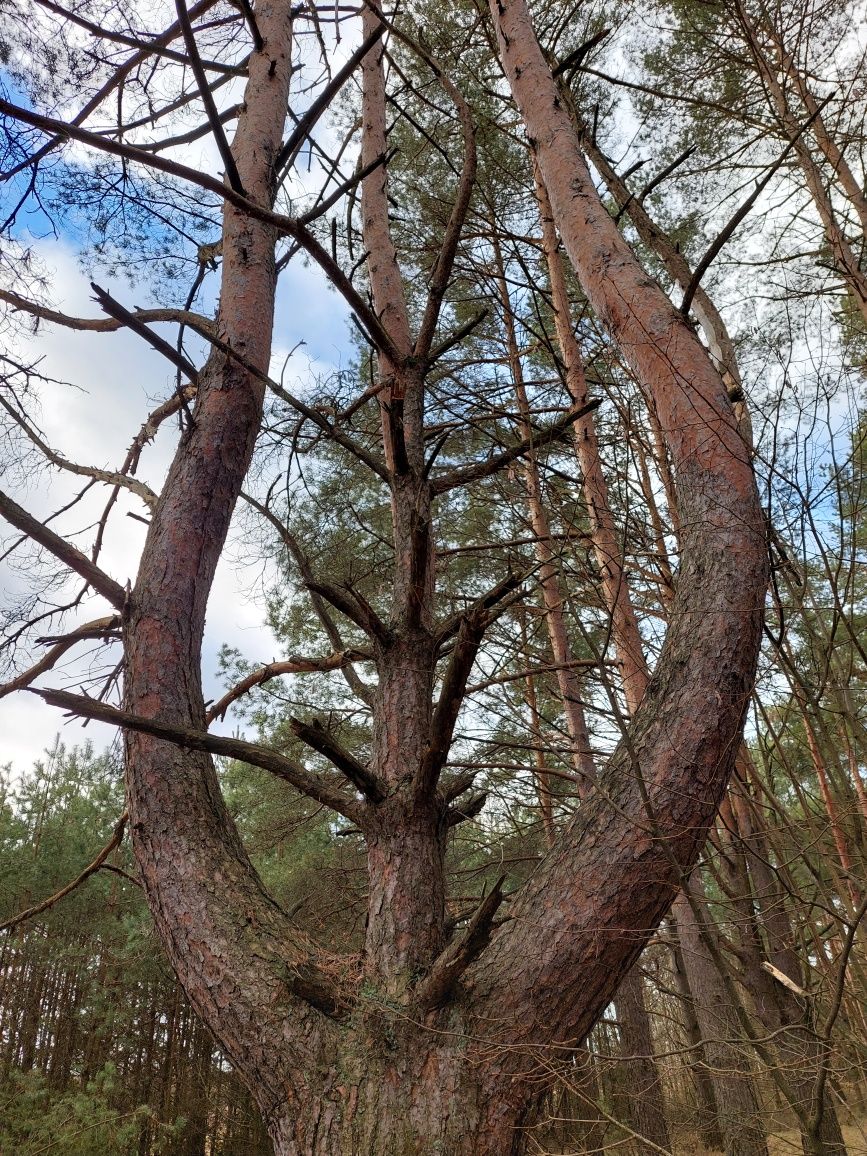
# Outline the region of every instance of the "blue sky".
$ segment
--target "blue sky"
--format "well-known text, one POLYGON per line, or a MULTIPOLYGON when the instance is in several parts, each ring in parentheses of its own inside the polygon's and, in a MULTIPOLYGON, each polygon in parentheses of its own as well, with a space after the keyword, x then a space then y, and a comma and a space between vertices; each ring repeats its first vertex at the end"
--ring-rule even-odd
MULTIPOLYGON (((116 469, 146 415, 174 389, 174 372, 167 362, 129 331, 108 335, 75 332, 41 322, 36 336, 17 338, 13 350, 24 360, 40 359, 39 371, 68 385, 48 383, 40 391, 37 421, 48 443, 71 460, 116 469)), ((350 367, 354 354, 353 335, 343 301, 329 288, 323 275, 299 254, 282 274, 277 301, 272 370, 294 392, 304 397, 321 380, 350 367)), ((257 567, 240 564, 246 555, 231 536, 210 597, 203 658, 205 697, 217 697, 224 687, 215 678, 218 651, 225 642, 253 661, 270 661, 280 652, 264 621, 264 605, 255 595, 257 567)), ((86 241, 85 231, 71 218, 58 233, 38 208, 21 211, 16 224, 17 241, 30 248, 47 275, 48 306, 78 316, 100 316, 77 252, 86 241)), ((111 740, 114 730, 91 722, 84 732, 79 723, 68 721, 30 694, 16 694, 0 701, 0 762, 26 767, 50 745, 57 730, 68 744, 91 738, 99 748, 111 740)), ((1 485, 32 513, 43 518, 67 502, 82 480, 56 471, 22 475, 0 461, 1 485)), ((117 515, 112 519, 101 560, 105 569, 120 582, 133 581, 146 527, 128 515, 145 512, 137 499, 122 494, 117 515)), ((168 421, 143 456, 139 475, 157 490, 177 442, 177 424, 168 421)), ((175 159, 213 174, 224 167, 212 138, 170 152, 175 159)), ((94 278, 127 307, 153 305, 148 283, 136 287, 101 270, 94 278)), ((81 530, 98 517, 107 489, 101 488, 101 500, 84 504, 55 525, 66 530, 81 530)), ((313 42, 302 45, 297 85, 306 83, 320 72, 313 42)), ((74 661, 41 678, 41 686, 72 683, 84 664, 74 661)), ((93 599, 65 624, 67 628, 107 612, 104 601, 93 599)), ((359 37, 345 26, 332 63, 336 66, 353 51, 359 37)), ((0 572, 0 582, 9 598, 22 589, 22 576, 6 565, 0 572)), ((219 274, 212 274, 197 308, 212 314, 219 285, 219 274)), ((319 178, 315 163, 309 175, 303 164, 293 191, 315 186, 319 178)), ((0 187, 0 212, 15 204, 19 190, 10 184, 0 187)), ((240 97, 240 88, 233 83, 222 88, 219 103, 229 105, 240 97)), ((7 98, 25 104, 24 94, 0 72, 7 98)), ((74 92, 66 114, 72 116, 86 96, 74 92)), ((87 165, 88 151, 72 145, 70 155, 87 165)), ((7 277, 2 286, 20 292, 27 290, 7 277)), ((354 156, 350 148, 344 166, 351 173, 354 156)), ((162 333, 171 341, 177 329, 163 326, 162 333)), ((235 729, 231 714, 219 730, 235 729)), ((78 541, 86 548, 91 540, 86 531, 78 541)), ((111 121, 114 105, 104 113, 111 121)))

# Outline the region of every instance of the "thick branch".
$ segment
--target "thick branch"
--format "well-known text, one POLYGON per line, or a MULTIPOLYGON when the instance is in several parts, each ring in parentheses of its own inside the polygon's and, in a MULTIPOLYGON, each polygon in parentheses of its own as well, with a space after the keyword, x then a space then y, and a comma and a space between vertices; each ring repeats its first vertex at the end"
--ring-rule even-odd
POLYGON ((225 174, 231 186, 236 192, 246 195, 206 76, 196 42, 195 36, 186 6, 186 0, 176 0, 176 7, 179 22, 189 57, 189 63, 192 69, 213 135, 225 167, 225 174))
POLYGON ((486 611, 480 610, 463 617, 444 677, 440 695, 432 717, 428 747, 419 769, 416 790, 419 797, 424 797, 432 791, 448 755, 458 715, 465 696, 466 687, 489 619, 486 611))
POLYGON ((282 675, 315 672, 326 672, 341 669, 352 662, 365 660, 369 656, 361 651, 349 649, 339 651, 320 659, 296 657, 270 663, 258 668, 235 685, 216 703, 209 708, 206 718, 208 722, 218 719, 223 719, 229 706, 254 688, 282 675))
POLYGON ((452 827, 475 818, 482 811, 489 796, 487 791, 481 791, 471 796, 463 802, 455 804, 448 808, 446 815, 447 826, 452 827))
MULTIPOLYGON (((126 322, 114 317, 94 318, 84 318, 76 317, 48 308, 8 290, 0 289, 0 301, 42 320, 78 331, 93 332, 116 332, 125 326, 126 322)), ((162 309, 137 309, 133 316, 142 323, 178 323, 193 329, 207 338, 214 334, 213 322, 200 314, 181 309, 168 308, 162 309)))
POLYGON ((534 449, 554 442, 579 419, 601 406, 601 399, 593 399, 583 405, 570 409, 559 419, 547 427, 534 432, 514 445, 482 462, 454 470, 433 480, 432 489, 434 494, 438 495, 465 484, 491 475, 534 449))
POLYGON ((325 729, 319 721, 306 722, 292 717, 289 721, 290 728, 295 735, 313 749, 323 755, 368 799, 373 802, 380 802, 385 796, 385 788, 376 775, 337 742, 335 738, 325 729))
POLYGON ((491 891, 479 905, 470 920, 463 935, 448 946, 435 961, 429 973, 420 982, 416 990, 416 999, 421 1008, 427 1012, 445 1003, 458 980, 473 960, 477 958, 488 944, 492 931, 494 918, 504 898, 502 889, 506 876, 501 876, 494 885, 491 891))
POLYGON ((469 618, 475 617, 502 605, 505 599, 522 584, 527 575, 518 573, 510 573, 483 595, 474 601, 470 607, 451 616, 444 620, 439 627, 437 637, 437 644, 440 651, 450 638, 459 631, 464 622, 469 618))
POLYGON ((357 593, 330 584, 317 581, 311 576, 305 578, 305 584, 308 590, 322 597, 352 621, 371 637, 386 643, 390 637, 390 632, 369 604, 357 593))
POLYGON ((81 576, 95 590, 119 610, 123 609, 126 599, 126 593, 121 585, 109 577, 84 554, 19 506, 6 493, 0 492, 0 515, 16 528, 47 550, 66 566, 81 576))
POLYGON ((555 78, 573 71, 579 68, 584 59, 590 51, 610 35, 611 29, 605 28, 587 40, 583 42, 553 68, 553 74, 555 78))
POLYGON ((117 616, 108 616, 84 624, 61 638, 54 640, 50 650, 38 661, 24 672, 0 687, 0 699, 13 692, 28 687, 41 674, 53 668, 59 658, 80 641, 107 638, 120 627, 121 619, 117 616))
POLYGON ((413 356, 424 362, 428 360, 442 302, 451 274, 461 233, 475 182, 477 163, 475 128, 468 103, 438 63, 417 39, 410 36, 388 19, 372 0, 367 0, 368 6, 381 22, 380 28, 387 25, 392 33, 401 40, 428 65, 457 109, 464 146, 464 159, 451 213, 443 235, 440 250, 432 268, 426 306, 413 351, 413 356))
POLYGON ((92 718, 124 729, 154 736, 188 750, 201 751, 232 759, 265 769, 285 781, 305 795, 358 823, 362 813, 361 807, 353 800, 308 772, 300 765, 275 751, 243 740, 221 736, 133 714, 92 698, 56 689, 30 689, 49 704, 86 718, 92 718))

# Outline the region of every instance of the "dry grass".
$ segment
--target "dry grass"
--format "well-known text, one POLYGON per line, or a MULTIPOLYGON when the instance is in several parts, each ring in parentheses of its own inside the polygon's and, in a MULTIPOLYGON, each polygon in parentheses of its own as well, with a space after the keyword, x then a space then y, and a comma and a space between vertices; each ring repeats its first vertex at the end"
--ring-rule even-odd
MULTIPOLYGON (((802 1150, 800 1136, 796 1130, 791 1130, 770 1135, 768 1138, 769 1156, 800 1156, 802 1150)), ((863 1124, 861 1127, 843 1126, 843 1135, 849 1156, 867 1156, 867 1129, 863 1124)))

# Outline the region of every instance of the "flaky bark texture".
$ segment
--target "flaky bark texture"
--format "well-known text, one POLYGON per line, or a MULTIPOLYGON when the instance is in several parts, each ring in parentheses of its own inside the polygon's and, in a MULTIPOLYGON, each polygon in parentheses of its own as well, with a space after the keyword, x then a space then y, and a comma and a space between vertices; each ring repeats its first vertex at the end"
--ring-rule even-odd
MULTIPOLYGON (((523 1149, 521 1125, 545 1083, 538 1076, 569 1056, 609 1001, 692 864, 725 785, 754 674, 765 580, 763 525, 749 462, 734 425, 721 380, 694 336, 640 267, 599 202, 521 1, 495 9, 506 71, 525 120, 565 245, 590 300, 653 398, 677 476, 684 554, 667 642, 629 734, 600 775, 600 785, 510 906, 511 919, 493 931, 497 897, 489 897, 461 940, 446 944, 443 878, 449 800, 438 785, 469 673, 495 598, 449 623, 435 621, 431 519, 434 490, 423 461, 424 355, 414 356, 388 222, 384 174, 378 169, 365 181, 364 228, 376 311, 391 332, 391 357, 380 362, 385 446, 394 525, 395 564, 391 613, 385 623, 349 591, 342 604, 370 636, 378 675, 367 789, 351 806, 367 842, 370 904, 362 982, 327 983, 316 953, 263 891, 222 802, 210 759, 138 733, 127 738, 129 806, 134 845, 149 902, 169 957, 194 1005, 254 1093, 280 1156, 501 1155, 523 1149)), ((128 713, 204 730, 199 656, 207 597, 262 416, 262 382, 244 366, 220 353, 202 373, 195 410, 155 509, 126 627, 128 713)), ((248 197, 270 205, 272 162, 280 147, 289 89, 290 5, 261 0, 255 14, 264 44, 250 56, 246 100, 232 152, 248 197)), ((271 228, 226 208, 219 335, 260 372, 268 365, 275 282, 271 228)), ((363 118, 368 160, 385 148, 385 108, 379 52, 365 64, 363 118)))
MULTIPOLYGON (((127 787, 132 840, 147 897, 168 956, 193 1004, 245 1078, 257 1084, 257 1098, 267 1120, 305 1094, 311 1044, 327 1034, 329 1024, 307 1001, 295 1000, 290 991, 306 952, 292 933, 287 919, 265 894, 223 804, 211 758, 130 731, 126 738, 127 787)), ((201 376, 192 425, 184 435, 151 522, 126 626, 125 704, 134 713, 204 729, 205 714, 200 677, 201 644, 207 599, 240 486, 251 457, 262 414, 264 385, 235 362, 215 353, 201 376)), ((245 102, 232 151, 247 194, 261 205, 271 206, 272 163, 281 144, 290 76, 291 16, 283 0, 259 4, 256 15, 266 43, 250 60, 245 102)), ((224 218, 222 295, 218 324, 221 337, 257 369, 268 369, 275 285, 273 232, 227 205, 224 218)))

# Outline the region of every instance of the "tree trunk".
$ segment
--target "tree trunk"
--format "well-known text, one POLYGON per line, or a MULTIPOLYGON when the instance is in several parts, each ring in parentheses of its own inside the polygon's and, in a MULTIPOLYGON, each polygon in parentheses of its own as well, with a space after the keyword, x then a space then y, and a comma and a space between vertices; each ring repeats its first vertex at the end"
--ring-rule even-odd
POLYGON ((753 57, 756 71, 769 98, 771 106, 787 139, 795 142, 793 147, 801 168, 805 184, 821 221, 825 238, 840 276, 850 291, 854 303, 867 324, 867 275, 861 267, 837 215, 820 168, 814 158, 796 117, 791 109, 788 98, 780 77, 785 74, 785 61, 773 62, 766 58, 757 28, 741 2, 737 1, 735 8, 747 47, 753 57))
MULTIPOLYGON (((794 951, 783 898, 772 877, 764 844, 740 792, 746 776, 742 773, 730 792, 729 827, 737 834, 724 859, 735 892, 744 979, 759 1020, 769 1036, 785 1076, 784 1082, 788 1100, 799 1121, 805 1156, 821 1151, 824 1156, 842 1156, 846 1151, 837 1114, 826 1083, 820 1092, 820 1073, 825 1051, 813 1025, 814 1010, 811 996, 800 997, 762 966, 763 945, 753 904, 753 895, 765 929, 768 961, 799 987, 802 981, 800 961, 794 951)), ((738 765, 746 772, 750 764, 747 751, 742 751, 738 765)))
POLYGON ((755 1076, 743 1048, 733 1043, 741 1034, 736 1014, 720 980, 715 963, 703 941, 701 927, 687 897, 682 892, 673 906, 683 957, 690 960, 688 972, 696 1016, 701 1029, 703 1045, 715 1091, 726 1156, 768 1156, 760 1103, 754 1089, 755 1076))
POLYGON ((625 1067, 628 1086, 627 1103, 631 1126, 637 1135, 632 1149, 641 1156, 648 1156, 662 1149, 668 1151, 672 1147, 660 1077, 654 1055, 649 1016, 646 1005, 644 983, 638 968, 634 966, 618 988, 615 1000, 618 1020, 621 1026, 621 1039, 623 1050, 627 1057, 625 1067), (648 1139, 653 1146, 643 1143, 648 1139))
POLYGON ((690 1070, 693 1078, 698 1106, 698 1128, 704 1147, 714 1151, 722 1150, 724 1143, 719 1123, 719 1112, 712 1078, 707 1064, 701 1030, 695 1010, 695 1002, 689 982, 687 970, 679 940, 676 920, 672 912, 670 926, 675 938, 673 946, 673 963, 676 981, 680 996, 684 1027, 691 1050, 690 1070))
MULTIPOLYGON (((688 328, 638 266, 595 194, 570 129, 540 147, 539 160, 568 248, 589 297, 656 400, 677 476, 684 528, 681 572, 667 640, 628 737, 600 774, 601 790, 588 798, 495 929, 492 909, 470 937, 444 944, 442 879, 449 796, 437 783, 490 606, 482 604, 450 623, 433 621, 432 504, 436 490, 424 471, 423 367, 406 351, 399 308, 391 314, 383 415, 396 551, 392 609, 386 623, 350 591, 331 593, 370 637, 379 676, 370 764, 363 768, 338 755, 358 790, 339 804, 367 838, 370 906, 362 983, 354 960, 333 959, 306 940, 264 891, 221 798, 211 758, 136 730, 126 738, 129 809, 134 850, 157 929, 189 998, 253 1093, 279 1156, 505 1155, 525 1146, 521 1128, 560 1062, 590 1030, 672 900, 681 873, 693 863, 724 789, 754 676, 765 576, 763 522, 751 471, 718 375, 688 328)), ((274 302, 274 232, 268 221, 230 205, 225 209, 219 332, 237 357, 214 353, 200 377, 195 409, 154 512, 128 612, 125 693, 129 714, 196 730, 206 727, 199 662, 207 596, 261 420, 274 302)), ((248 199, 268 207, 288 96, 291 8, 275 0, 260 0, 255 18, 263 44, 249 56, 247 90, 232 152, 248 199)), ((370 269, 377 315, 384 318, 400 283, 388 242, 382 165, 365 182, 364 217, 383 235, 370 269)), ((366 58, 363 118, 377 154, 385 109, 377 90, 381 56, 366 58)), ((555 106, 554 84, 527 25, 523 38, 543 72, 525 79, 555 106)), ((542 140, 535 108, 524 109, 530 136, 542 140)), ((522 33, 503 30, 505 42, 519 47, 522 33)), ((504 47, 508 75, 518 91, 513 63, 504 47)))

